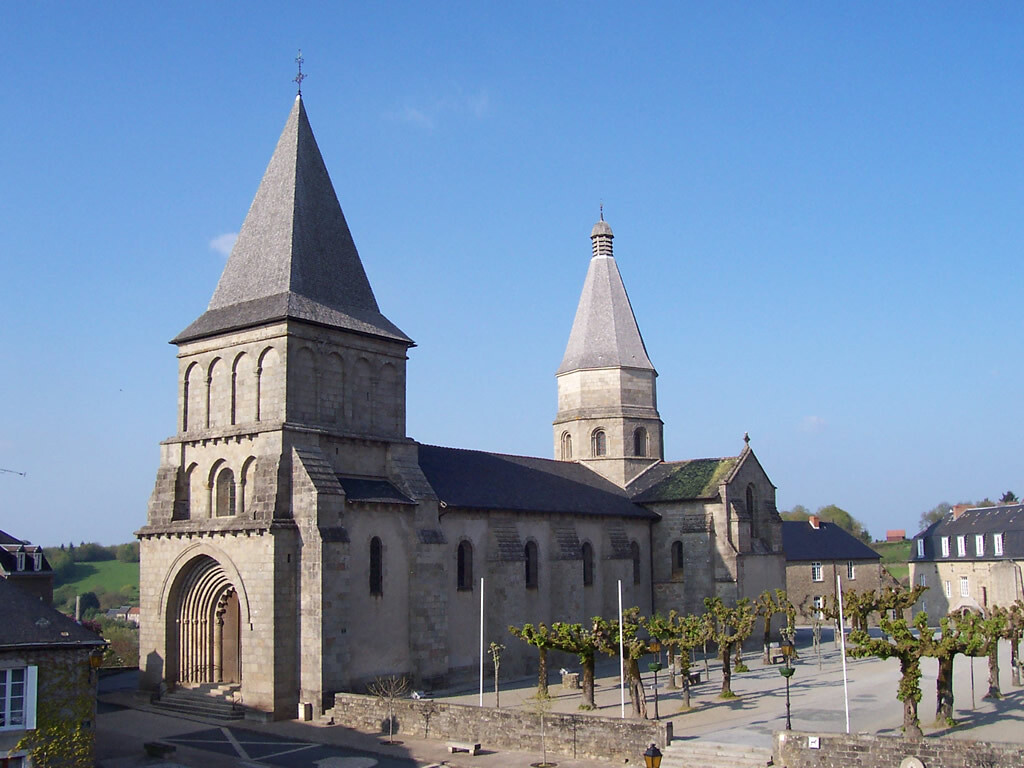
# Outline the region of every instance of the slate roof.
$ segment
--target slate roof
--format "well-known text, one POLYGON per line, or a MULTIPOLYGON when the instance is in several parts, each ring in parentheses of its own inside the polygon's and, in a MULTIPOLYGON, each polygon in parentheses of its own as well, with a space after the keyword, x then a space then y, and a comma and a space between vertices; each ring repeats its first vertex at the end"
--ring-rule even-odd
POLYGON ((912 557, 916 560, 980 560, 1024 558, 1024 504, 1014 504, 965 510, 957 520, 950 513, 915 536, 914 540, 925 539, 925 556, 918 559, 916 545, 912 551, 912 557), (968 536, 966 554, 963 558, 957 555, 955 537, 961 535, 968 536), (996 533, 1003 533, 1003 556, 995 556, 992 536, 996 533), (975 534, 985 536, 984 555, 977 557, 974 539, 975 534), (950 537, 950 557, 942 557, 940 538, 944 536, 950 537))
POLYGON ((381 314, 306 115, 301 97, 297 97, 291 112, 206 312, 172 341, 176 343, 290 318, 395 340, 411 345, 413 341, 381 314))
POLYGON ((591 237, 595 239, 594 254, 591 259, 564 357, 556 373, 560 374, 575 370, 621 366, 650 370, 654 370, 648 355, 611 248, 612 231, 609 225, 602 219, 594 228, 591 237))
POLYGON ((10 573, 18 572, 16 553, 22 549, 26 552, 25 567, 20 573, 37 572, 34 566, 34 559, 31 555, 38 552, 43 554, 39 573, 52 571, 52 569, 41 547, 24 541, 12 536, 0 529, 0 569, 10 573))
POLYGON ((415 501, 399 491, 395 486, 385 479, 374 479, 347 477, 339 475, 338 479, 344 489, 347 501, 353 501, 365 502, 415 505, 415 501))
POLYGON ((419 445, 419 465, 440 501, 451 507, 605 516, 645 519, 658 519, 656 514, 633 503, 623 490, 581 464, 546 459, 425 445, 419 445))
POLYGON ((718 485, 726 479, 739 463, 740 456, 720 458, 706 458, 660 463, 653 466, 629 484, 627 489, 635 503, 666 502, 715 498, 718 494, 718 485))
POLYGON ((0 579, 0 604, 3 608, 3 619, 0 623, 0 648, 5 649, 32 647, 82 647, 101 646, 107 644, 103 639, 53 608, 38 598, 29 594, 5 579, 0 579))
POLYGON ((880 560, 880 556, 876 551, 836 524, 822 521, 817 530, 807 521, 782 521, 783 550, 787 561, 876 560, 880 560))

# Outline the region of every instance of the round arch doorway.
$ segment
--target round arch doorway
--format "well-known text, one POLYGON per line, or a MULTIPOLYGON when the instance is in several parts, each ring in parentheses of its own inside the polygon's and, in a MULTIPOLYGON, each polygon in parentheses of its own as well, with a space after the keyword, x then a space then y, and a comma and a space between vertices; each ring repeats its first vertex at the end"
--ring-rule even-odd
POLYGON ((201 555, 190 562, 179 574, 174 598, 169 606, 168 625, 168 648, 175 650, 175 661, 169 668, 176 683, 241 683, 241 644, 239 600, 235 585, 231 583, 223 566, 212 557, 201 555))

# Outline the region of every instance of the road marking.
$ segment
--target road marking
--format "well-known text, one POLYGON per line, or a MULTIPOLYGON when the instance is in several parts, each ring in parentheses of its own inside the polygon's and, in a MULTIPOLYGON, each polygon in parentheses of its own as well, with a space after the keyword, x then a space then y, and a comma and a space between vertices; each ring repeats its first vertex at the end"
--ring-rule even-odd
POLYGON ((219 728, 236 751, 239 757, 243 758, 245 760, 251 760, 250 756, 231 732, 228 728, 224 727, 219 728))

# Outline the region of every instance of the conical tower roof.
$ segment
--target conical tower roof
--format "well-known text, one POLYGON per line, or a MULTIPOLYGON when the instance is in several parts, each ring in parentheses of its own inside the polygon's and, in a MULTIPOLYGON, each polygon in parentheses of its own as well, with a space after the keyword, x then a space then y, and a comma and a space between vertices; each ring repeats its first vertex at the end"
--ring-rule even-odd
POLYGON ((581 369, 620 367, 654 370, 650 361, 612 251, 613 232, 603 217, 592 229, 592 256, 567 346, 558 374, 581 369))
POLYGON ((380 312, 308 120, 301 96, 297 98, 206 312, 174 339, 176 343, 290 318, 413 344, 411 340, 380 312))

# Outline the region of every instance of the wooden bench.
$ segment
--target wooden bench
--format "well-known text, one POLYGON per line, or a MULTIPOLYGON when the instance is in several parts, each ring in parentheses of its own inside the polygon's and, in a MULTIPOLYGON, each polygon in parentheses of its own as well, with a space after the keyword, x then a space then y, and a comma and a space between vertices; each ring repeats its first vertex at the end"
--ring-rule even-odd
POLYGON ((449 753, 462 752, 466 752, 474 756, 478 754, 481 748, 481 744, 477 743, 453 741, 446 742, 449 753))

